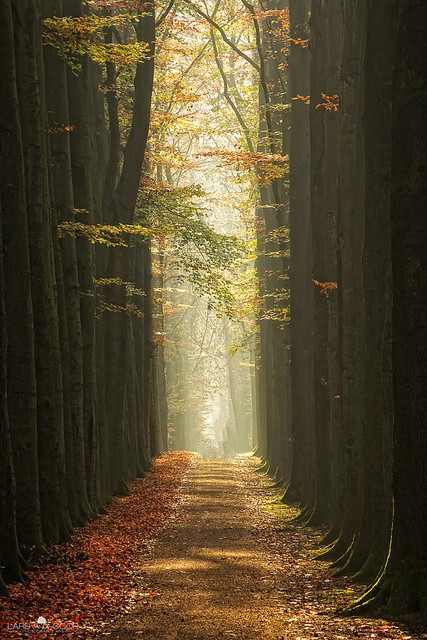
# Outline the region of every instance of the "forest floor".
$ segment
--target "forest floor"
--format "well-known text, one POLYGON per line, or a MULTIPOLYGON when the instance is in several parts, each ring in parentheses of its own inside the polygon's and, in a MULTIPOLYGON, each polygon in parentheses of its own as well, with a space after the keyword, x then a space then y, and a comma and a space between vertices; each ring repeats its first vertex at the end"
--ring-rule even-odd
POLYGON ((71 541, 51 548, 26 585, 10 585, 10 599, 0 597, 0 639, 17 640, 44 639, 157 640, 326 640, 377 639, 415 640, 424 637, 417 619, 394 622, 376 618, 348 618, 337 615, 336 610, 353 600, 362 590, 348 579, 333 577, 327 564, 315 560, 324 531, 306 529, 289 521, 298 511, 278 502, 279 494, 269 479, 255 471, 257 459, 243 456, 233 461, 206 460, 192 454, 172 452, 155 460, 152 471, 130 484, 130 496, 116 497, 105 513, 77 530, 71 541))
POLYGON ((342 640, 375 638, 410 639, 424 637, 405 622, 398 623, 376 618, 349 618, 336 615, 336 610, 355 598, 362 589, 346 579, 333 577, 327 565, 314 559, 322 534, 288 522, 296 512, 291 507, 277 505, 278 494, 268 479, 255 472, 256 459, 242 457, 232 462, 196 458, 182 485, 182 502, 174 517, 158 540, 150 557, 144 560, 140 581, 140 594, 131 612, 100 632, 104 640, 127 640, 138 638, 149 640, 215 640, 231 638, 238 640, 342 640))

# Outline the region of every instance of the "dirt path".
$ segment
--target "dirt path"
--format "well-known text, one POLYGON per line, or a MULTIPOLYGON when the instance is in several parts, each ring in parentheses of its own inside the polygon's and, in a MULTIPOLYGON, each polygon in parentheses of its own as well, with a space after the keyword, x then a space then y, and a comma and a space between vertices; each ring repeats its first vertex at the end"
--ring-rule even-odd
POLYGON ((306 640, 310 639, 347 640, 351 638, 420 638, 386 621, 341 618, 333 614, 337 600, 353 596, 345 583, 332 582, 326 566, 312 559, 313 535, 294 525, 286 525, 278 515, 265 509, 265 500, 268 493, 265 482, 253 470, 253 463, 246 460, 232 462, 197 460, 183 484, 183 500, 177 516, 158 540, 150 557, 144 562, 137 601, 129 615, 104 631, 105 637, 123 640, 138 638, 149 640, 210 640, 228 638, 243 640, 306 640))

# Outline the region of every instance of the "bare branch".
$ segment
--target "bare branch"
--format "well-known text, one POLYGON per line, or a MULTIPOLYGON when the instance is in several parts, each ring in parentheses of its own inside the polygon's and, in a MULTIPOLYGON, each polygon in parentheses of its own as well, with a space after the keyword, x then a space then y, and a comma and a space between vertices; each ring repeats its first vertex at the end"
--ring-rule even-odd
POLYGON ((223 40, 241 57, 245 60, 260 74, 260 66, 251 58, 243 51, 236 46, 230 39, 227 35, 222 27, 211 17, 194 4, 191 0, 184 0, 185 3, 192 7, 195 12, 202 17, 213 27, 219 32, 223 40))
POLYGON ((213 29, 211 29, 211 38, 214 55, 217 66, 223 81, 224 91, 224 97, 233 111, 244 133, 249 151, 254 152, 254 149, 249 130, 239 110, 233 100, 229 92, 227 78, 221 61, 219 55, 214 33, 213 29))
POLYGON ((169 4, 156 22, 155 25, 156 28, 160 26, 170 12, 174 4, 175 0, 170 0, 169 4))

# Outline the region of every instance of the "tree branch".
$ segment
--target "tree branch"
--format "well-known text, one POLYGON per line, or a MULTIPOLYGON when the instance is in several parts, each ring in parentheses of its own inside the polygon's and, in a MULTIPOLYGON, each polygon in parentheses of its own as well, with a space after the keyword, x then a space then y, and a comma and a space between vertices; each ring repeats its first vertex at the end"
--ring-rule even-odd
POLYGON ((155 23, 155 26, 156 28, 160 26, 160 25, 165 19, 170 12, 174 4, 175 0, 170 0, 170 1, 163 13, 155 23))
POLYGON ((254 149, 249 130, 244 120, 237 107, 233 101, 228 89, 228 84, 226 75, 224 71, 222 63, 219 57, 218 50, 213 29, 211 29, 211 39, 215 60, 219 71, 223 81, 224 91, 224 96, 235 115, 244 133, 249 151, 254 153, 254 149))
POLYGON ((244 59, 260 74, 260 67, 257 63, 234 44, 227 35, 222 27, 214 20, 210 16, 200 9, 190 0, 184 0, 185 3, 192 7, 195 12, 202 17, 213 27, 219 32, 222 38, 238 55, 244 59))
POLYGON ((254 7, 246 0, 241 0, 242 3, 252 16, 252 21, 254 25, 256 40, 256 46, 260 63, 259 68, 260 82, 264 97, 265 107, 265 112, 267 128, 270 137, 269 144, 270 150, 272 154, 276 153, 274 142, 270 109, 269 108, 271 103, 266 77, 266 73, 264 55, 262 48, 262 42, 260 30, 254 7))

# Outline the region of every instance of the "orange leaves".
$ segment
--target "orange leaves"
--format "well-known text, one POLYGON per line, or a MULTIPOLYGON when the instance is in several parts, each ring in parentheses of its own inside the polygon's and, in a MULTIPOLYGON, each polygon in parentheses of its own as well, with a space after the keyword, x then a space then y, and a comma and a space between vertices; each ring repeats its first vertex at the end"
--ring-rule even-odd
POLYGON ((289 36, 288 39, 288 41, 296 45, 298 45, 302 47, 303 48, 307 48, 309 45, 309 39, 298 38, 294 38, 289 36))
POLYGON ((314 279, 312 280, 316 286, 320 287, 320 294, 324 295, 327 299, 328 298, 330 293, 333 291, 338 289, 338 285, 337 282, 320 282, 314 279))
POLYGON ((337 112, 339 104, 339 96, 336 94, 330 96, 323 93, 321 95, 323 102, 318 103, 315 108, 317 109, 322 108, 326 110, 326 111, 330 111, 337 112))
POLYGON ((60 124, 54 123, 48 130, 49 133, 52 134, 60 133, 69 132, 73 131, 75 127, 74 125, 60 124))
POLYGON ((233 167, 239 171, 246 171, 252 168, 258 168, 258 177, 263 184, 268 184, 273 180, 284 176, 287 170, 289 157, 278 154, 265 153, 261 152, 252 152, 241 149, 238 150, 217 149, 204 152, 200 155, 207 157, 216 157, 220 159, 223 165, 233 167))
POLYGON ((161 532, 178 501, 178 488, 182 478, 191 463, 191 455, 187 453, 173 452, 154 460, 153 470, 130 484, 130 495, 125 497, 115 497, 112 504, 107 507, 107 514, 103 515, 76 531, 71 542, 51 547, 49 555, 35 573, 31 571, 31 582, 26 585, 16 584, 10 586, 10 599, 0 598, 0 638, 9 640, 33 637, 36 632, 38 638, 53 638, 60 632, 63 638, 88 638, 93 636, 105 622, 127 610, 133 595, 135 578, 140 570, 139 561, 148 553, 154 537, 161 532), (41 616, 47 621, 42 624, 36 623, 41 616))

